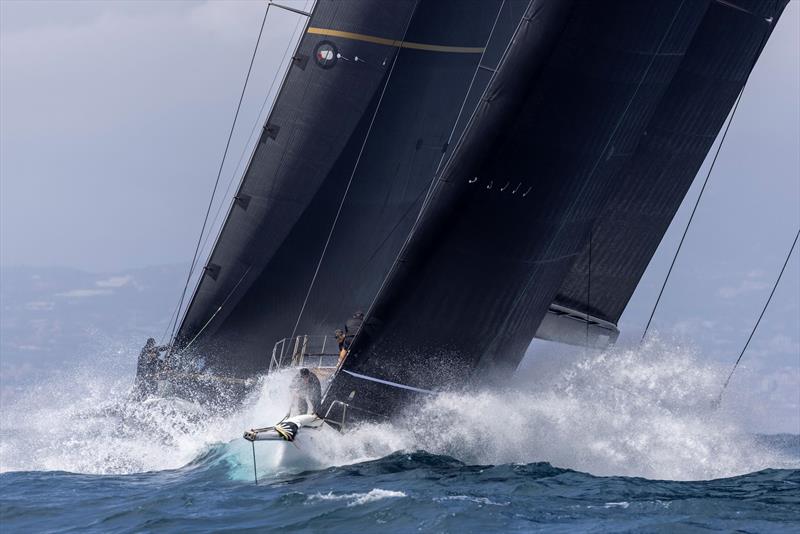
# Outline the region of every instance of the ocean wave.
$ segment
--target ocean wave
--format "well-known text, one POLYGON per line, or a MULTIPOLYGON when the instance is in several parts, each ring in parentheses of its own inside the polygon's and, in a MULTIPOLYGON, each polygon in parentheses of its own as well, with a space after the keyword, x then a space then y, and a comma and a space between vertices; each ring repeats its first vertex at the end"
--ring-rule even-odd
POLYGON ((458 531, 489 530, 503 524, 504 529, 530 531, 544 527, 574 531, 589 523, 595 529, 618 531, 676 530, 690 520, 694 528, 718 530, 795 531, 800 522, 800 470, 770 469, 730 478, 685 482, 614 476, 600 477, 539 462, 529 464, 467 465, 450 457, 417 451, 411 453, 397 452, 386 457, 360 463, 274 477, 256 484, 232 480, 221 459, 227 454, 223 447, 207 452, 202 461, 180 469, 118 476, 75 474, 37 471, 0 474, 0 509, 5 526, 11 531, 42 531, 64 523, 86 531, 106 532, 112 530, 216 531, 230 529, 328 531, 346 527, 347 531, 403 530, 458 531))

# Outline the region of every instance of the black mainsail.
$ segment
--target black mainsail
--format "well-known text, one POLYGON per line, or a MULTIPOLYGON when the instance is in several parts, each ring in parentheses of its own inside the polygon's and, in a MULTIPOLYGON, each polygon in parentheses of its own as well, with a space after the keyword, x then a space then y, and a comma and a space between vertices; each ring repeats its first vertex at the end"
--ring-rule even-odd
POLYGON ((192 347, 221 372, 241 377, 264 372, 273 343, 293 332, 331 332, 357 309, 368 307, 412 225, 438 165, 446 151, 459 114, 475 103, 465 102, 469 90, 474 102, 481 93, 490 71, 477 68, 497 61, 525 7, 526 1, 447 0, 347 1, 320 0, 316 5, 283 86, 233 205, 178 331, 177 347, 195 340, 192 347))
POLYGON ((505 378, 514 371, 534 335, 577 344, 615 336, 615 326, 788 0, 617 0, 396 0, 318 0, 258 146, 179 329, 175 343, 202 354, 215 370, 241 378, 265 372, 274 342, 297 333, 329 333, 357 309, 368 310, 366 322, 327 391, 324 404, 347 400, 354 413, 389 415, 420 394, 505 378))

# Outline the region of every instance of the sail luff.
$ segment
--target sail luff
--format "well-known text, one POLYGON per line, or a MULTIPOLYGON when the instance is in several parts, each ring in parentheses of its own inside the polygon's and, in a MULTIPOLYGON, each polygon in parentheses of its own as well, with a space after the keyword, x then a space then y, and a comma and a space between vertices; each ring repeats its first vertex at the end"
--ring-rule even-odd
MULTIPOLYGON (((293 124, 284 124, 293 112, 286 107, 298 106, 298 89, 302 89, 302 82, 289 83, 292 78, 299 79, 295 72, 313 68, 314 53, 309 43, 318 39, 307 31, 312 24, 326 26, 338 18, 361 11, 360 17, 365 17, 378 10, 375 3, 362 0, 342 9, 330 2, 317 2, 305 23, 305 30, 295 49, 294 58, 302 48, 305 64, 293 60, 285 73, 282 85, 275 99, 263 131, 261 141, 257 143, 247 168, 242 176, 236 196, 248 194, 250 206, 244 207, 234 199, 207 262, 206 271, 198 280, 191 302, 184 314, 178 336, 178 345, 187 341, 204 325, 207 319, 229 295, 229 291, 238 284, 237 292, 241 294, 247 291, 252 280, 252 275, 240 282, 242 274, 248 270, 257 273, 270 252, 260 252, 246 245, 258 228, 264 226, 265 220, 251 216, 243 221, 242 212, 255 209, 260 213, 270 209, 265 203, 275 205, 273 218, 285 227, 291 227, 290 221, 302 211, 302 206, 291 207, 291 196, 282 196, 281 189, 287 190, 275 182, 278 177, 269 177, 275 168, 266 170, 260 162, 271 149, 268 145, 276 144, 280 157, 271 159, 286 164, 286 153, 302 166, 302 162, 292 150, 291 130, 293 124), (257 185, 254 192, 248 190, 255 180, 264 184, 273 183, 272 187, 257 185), (284 131, 281 135, 281 125, 275 123, 276 113, 282 116, 284 131), (231 250, 232 246, 242 251, 232 255, 223 249, 231 250), (241 228, 244 223, 245 233, 241 228)), ((383 14, 383 19, 398 15, 412 3, 406 0, 383 14)), ((223 321, 230 309, 223 309, 207 329, 205 335, 212 334, 219 323, 223 321)), ((362 102, 360 111, 356 111, 349 121, 343 121, 339 130, 351 129, 366 105, 362 102)), ((273 250, 281 242, 281 233, 275 232, 273 250)), ((303 134, 326 138, 325 132, 314 133, 310 132, 303 134)), ((382 73, 372 76, 373 86, 377 85, 382 73)), ((306 93, 310 82, 313 78, 306 77, 306 93)), ((298 123, 294 120, 294 130, 298 131, 298 123)), ((321 87, 315 87, 316 92, 320 93, 321 87)), ((329 128, 330 133, 336 128, 329 128)))
MULTIPOLYGON (((313 3, 308 16, 296 10, 294 12, 304 19, 303 27, 287 63, 287 67, 283 71, 280 83, 262 124, 261 135, 269 123, 281 94, 284 90, 288 76, 302 41, 303 37, 306 33, 319 0, 312 0, 313 3)), ((219 244, 221 238, 231 218, 231 214, 240 198, 244 182, 260 144, 256 142, 251 149, 244 169, 239 177, 234 196, 230 199, 223 222, 218 230, 211 249, 204 261, 204 268, 213 256, 219 244)), ((203 332, 198 332, 189 340, 179 338, 179 334, 184 330, 186 315, 194 302, 204 277, 202 273, 197 278, 190 298, 183 310, 178 310, 180 321, 176 336, 172 341, 178 348, 184 343, 189 343, 203 332)), ((281 61, 280 65, 284 64, 285 56, 281 61)), ((267 9, 273 5, 270 1, 267 9)), ((238 289, 238 282, 233 290, 238 289)), ((212 315, 209 320, 213 319, 216 315, 212 315)), ((253 139, 247 139, 248 144, 253 139)), ((247 276, 248 271, 242 276, 247 276)))

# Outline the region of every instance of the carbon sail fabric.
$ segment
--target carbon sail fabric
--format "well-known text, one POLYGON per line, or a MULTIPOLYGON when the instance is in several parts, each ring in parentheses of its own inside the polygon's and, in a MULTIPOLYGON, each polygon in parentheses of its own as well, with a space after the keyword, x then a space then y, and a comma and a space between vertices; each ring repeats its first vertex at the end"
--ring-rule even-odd
MULTIPOLYGON (((211 267, 200 283, 179 330, 178 340, 185 343, 204 330, 192 348, 217 370, 240 377, 265 372, 273 343, 291 334, 300 315, 299 333, 330 333, 357 309, 368 307, 412 225, 441 158, 449 151, 448 140, 481 59, 498 58, 525 7, 523 0, 401 0, 396 2, 319 0, 269 121, 263 142, 256 151, 238 195, 248 198, 247 206, 234 205, 207 264, 211 267), (492 50, 484 50, 494 27, 492 50), (340 218, 335 217, 344 196, 340 218), (330 242, 326 240, 335 220, 330 242)), ((473 84, 473 93, 479 96, 487 79, 483 76, 473 84)))
POLYGON ((368 315, 343 366, 325 395, 325 407, 354 393, 350 413, 394 415, 400 406, 426 391, 505 379, 517 366, 551 303, 585 308, 588 236, 594 235, 592 273, 592 315, 616 321, 691 182, 786 2, 765 4, 668 0, 634 0, 610 2, 534 0, 522 21, 506 57, 486 93, 368 315))
POLYGON ((788 0, 769 2, 751 0, 732 3, 712 2, 680 67, 662 101, 649 123, 630 163, 618 179, 617 192, 611 196, 602 215, 595 223, 592 232, 592 259, 590 267, 588 244, 560 288, 555 303, 614 323, 618 321, 656 249, 693 181, 777 20, 788 0), (587 303, 587 287, 591 268, 591 298, 587 303))
MULTIPOLYGON (((185 342, 194 337, 224 300, 251 266, 258 268, 270 259, 299 218, 347 143, 385 75, 385 67, 365 69, 330 68, 337 60, 334 49, 316 50, 323 37, 308 33, 301 40, 296 56, 300 59, 291 67, 237 194, 248 202, 233 205, 207 263, 206 274, 201 280, 179 328, 178 339, 185 342)), ((342 4, 323 0, 316 4, 309 26, 351 30, 368 26, 391 38, 400 39, 414 6, 414 0, 404 0, 385 6, 362 0, 342 4)), ((365 44, 361 55, 379 64, 391 60, 396 48, 365 44)), ((253 274, 239 286, 238 293, 245 294, 252 283, 253 274)), ((229 306, 208 330, 210 335, 227 314, 229 306)))

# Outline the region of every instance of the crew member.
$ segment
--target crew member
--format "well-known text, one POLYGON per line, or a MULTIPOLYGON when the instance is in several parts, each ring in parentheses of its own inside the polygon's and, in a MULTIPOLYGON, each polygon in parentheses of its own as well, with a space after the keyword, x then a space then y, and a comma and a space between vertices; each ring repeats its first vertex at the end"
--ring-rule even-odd
POLYGON ((321 386, 319 380, 316 375, 306 368, 301 368, 291 383, 292 400, 289 415, 314 414, 321 404, 321 386))
POLYGON ((357 311, 351 318, 346 321, 345 330, 344 349, 349 350, 351 344, 363 324, 364 315, 362 311, 357 311))
POLYGON ((339 365, 343 360, 348 351, 344 348, 345 338, 345 334, 343 330, 337 329, 335 332, 335 338, 337 342, 339 351, 338 361, 339 365))
POLYGON ((161 369, 162 363, 160 357, 160 353, 167 350, 170 346, 157 346, 154 338, 149 338, 140 353, 137 363, 137 373, 135 382, 135 386, 138 393, 142 398, 155 393, 157 389, 157 380, 161 369))

